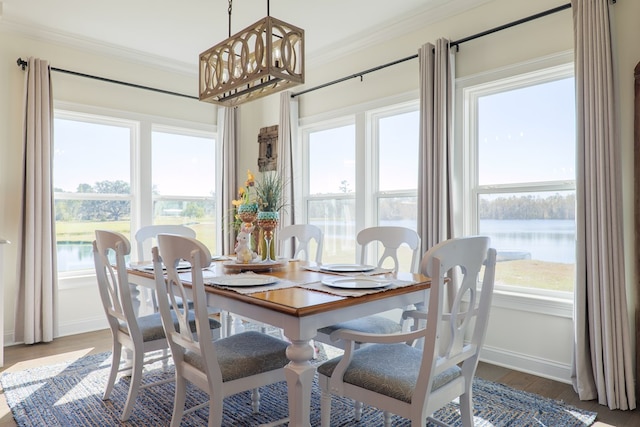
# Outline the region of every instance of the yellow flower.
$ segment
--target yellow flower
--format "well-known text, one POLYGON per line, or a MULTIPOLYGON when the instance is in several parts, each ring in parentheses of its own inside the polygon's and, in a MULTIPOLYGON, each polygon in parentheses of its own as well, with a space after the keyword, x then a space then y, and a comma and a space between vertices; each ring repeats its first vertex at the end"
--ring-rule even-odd
POLYGON ((253 187, 255 184, 255 178, 251 171, 249 170, 247 170, 247 180, 245 184, 246 187, 253 187))

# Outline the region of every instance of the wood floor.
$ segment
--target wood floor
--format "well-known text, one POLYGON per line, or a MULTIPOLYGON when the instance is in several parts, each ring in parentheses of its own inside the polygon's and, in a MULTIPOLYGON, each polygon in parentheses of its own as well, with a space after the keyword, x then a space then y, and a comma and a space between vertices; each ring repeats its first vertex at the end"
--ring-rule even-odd
MULTIPOLYGON (((594 411, 598 413, 596 427, 614 426, 619 427, 631 427, 640 426, 640 410, 628 411, 611 411, 593 401, 585 402, 579 400, 570 385, 485 363, 481 363, 476 374, 485 379, 506 384, 514 388, 538 394, 550 398, 562 401, 583 409, 594 411)), ((110 332, 105 330, 95 332, 59 338, 50 343, 27 346, 23 345, 14 346, 5 348, 5 364, 1 371, 20 370, 34 366, 50 364, 69 359, 110 350, 110 332)), ((0 394, 0 427, 16 426, 12 416, 4 398, 4 394, 0 394)))

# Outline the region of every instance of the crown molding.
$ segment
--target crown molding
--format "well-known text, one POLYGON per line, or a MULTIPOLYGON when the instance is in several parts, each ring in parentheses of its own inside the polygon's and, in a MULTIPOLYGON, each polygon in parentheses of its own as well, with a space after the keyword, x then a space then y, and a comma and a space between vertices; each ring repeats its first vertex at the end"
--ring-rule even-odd
MULTIPOLYGON (((430 6, 422 12, 417 14, 410 14, 404 17, 379 28, 375 32, 365 31, 326 47, 313 51, 307 51, 306 66, 317 66, 343 58, 354 52, 375 46, 394 38, 402 36, 421 29, 431 24, 494 0, 435 0, 429 2, 430 6)), ((69 47, 93 54, 120 59, 125 61, 165 71, 198 77, 198 64, 179 61, 141 51, 128 48, 94 39, 72 34, 27 22, 11 21, 2 16, 2 3, 0 0, 0 32, 4 31, 18 34, 24 37, 65 47, 69 47)))
POLYGON ((373 47, 394 38, 399 37, 424 28, 430 25, 494 0, 440 0, 432 2, 432 6, 418 14, 412 14, 381 27, 375 32, 362 32, 340 42, 315 51, 306 60, 307 65, 317 66, 343 58, 356 51, 373 47))
POLYGON ((166 58, 158 55, 154 55, 141 51, 103 42, 98 40, 79 36, 53 30, 47 27, 0 19, 0 31, 14 33, 29 39, 55 44, 64 47, 69 47, 93 54, 120 59, 125 61, 174 73, 198 77, 198 68, 197 63, 191 64, 166 58))

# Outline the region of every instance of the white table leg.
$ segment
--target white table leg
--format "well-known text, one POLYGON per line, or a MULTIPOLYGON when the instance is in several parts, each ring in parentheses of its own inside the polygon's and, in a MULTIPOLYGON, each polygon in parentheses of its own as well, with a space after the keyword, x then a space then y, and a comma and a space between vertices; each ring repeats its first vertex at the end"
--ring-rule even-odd
POLYGON ((316 369, 311 363, 314 354, 314 350, 309 340, 292 340, 290 345, 287 349, 286 353, 290 363, 284 368, 288 389, 289 419, 290 417, 289 425, 293 427, 310 427, 310 417, 311 391, 316 369))

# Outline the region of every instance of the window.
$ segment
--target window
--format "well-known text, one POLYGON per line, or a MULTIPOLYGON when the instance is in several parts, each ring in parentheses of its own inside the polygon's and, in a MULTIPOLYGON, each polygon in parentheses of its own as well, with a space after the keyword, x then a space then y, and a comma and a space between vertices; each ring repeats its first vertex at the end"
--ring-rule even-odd
POLYGON ((216 174, 215 147, 212 143, 211 136, 201 133, 185 134, 185 130, 165 127, 155 127, 152 133, 152 183, 153 205, 153 224, 183 224, 195 229, 199 239, 213 251, 216 247, 216 233, 215 178, 216 174))
POLYGON ((57 112, 54 121, 54 160, 53 177, 55 208, 57 257, 58 271, 63 272, 93 268, 92 243, 96 227, 120 232, 128 236, 131 229, 132 196, 131 185, 131 157, 133 137, 137 129, 135 123, 129 121, 57 112))
POLYGON ((356 155, 355 124, 347 124, 325 129, 315 130, 307 134, 308 160, 308 181, 307 222, 320 227, 324 231, 323 262, 328 263, 348 260, 352 262, 355 258, 356 250, 355 244, 356 224, 355 210, 356 182, 356 155))
POLYGON ((489 235, 498 253, 496 276, 496 288, 532 293, 552 294, 570 296, 574 287, 575 249, 575 116, 573 68, 570 64, 522 74, 462 89, 465 110, 466 162, 464 170, 469 171, 465 203, 470 209, 463 209, 467 234, 489 235))
MULTIPOLYGON (((133 232, 143 225, 156 224, 183 224, 195 229, 197 237, 215 253, 218 215, 214 201, 216 192, 216 147, 213 131, 194 124, 182 123, 180 127, 161 123, 165 119, 122 113, 122 117, 113 117, 113 111, 108 116, 56 108, 54 122, 54 161, 53 174, 58 272, 67 275, 94 269, 91 243, 94 239, 94 230, 98 228, 121 232, 133 242, 133 232)), ((137 248, 132 244, 133 253, 137 248)))
MULTIPOLYGON (((323 253, 323 262, 354 262, 359 256, 355 242, 356 233, 363 228, 378 225, 396 225, 416 229, 417 223, 417 195, 419 115, 416 101, 393 106, 359 111, 352 115, 325 122, 303 127, 304 157, 308 165, 304 195, 307 221, 321 227, 325 234, 323 253)), ((411 250, 404 246, 399 251, 400 266, 409 269, 411 250)), ((370 262, 375 261, 380 254, 375 249, 369 251, 370 262)))

